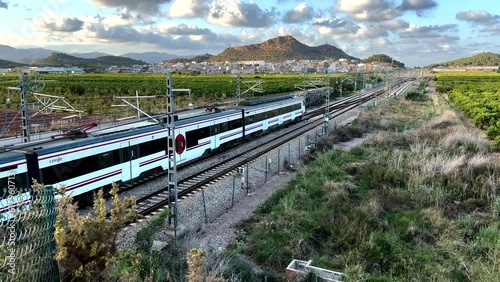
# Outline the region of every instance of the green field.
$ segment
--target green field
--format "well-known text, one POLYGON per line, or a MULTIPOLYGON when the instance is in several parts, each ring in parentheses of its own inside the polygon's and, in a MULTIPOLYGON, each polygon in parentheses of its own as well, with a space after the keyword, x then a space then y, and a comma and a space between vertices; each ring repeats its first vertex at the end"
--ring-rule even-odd
POLYGON ((439 85, 437 89, 440 92, 447 93, 449 97, 473 122, 477 126, 486 130, 486 134, 500 146, 500 74, 496 73, 447 73, 447 74, 438 74, 437 79, 439 85))
MULTIPOLYGON (((166 74, 110 74, 56 75, 43 75, 46 83, 42 93, 52 95, 63 96, 73 105, 89 114, 107 114, 115 112, 120 112, 124 109, 111 108, 111 104, 120 102, 116 99, 112 99, 113 96, 131 96, 138 92, 140 96, 153 95, 163 96, 166 92, 166 74)), ((191 97, 185 92, 178 92, 176 102, 179 108, 183 108, 192 102, 196 107, 209 103, 217 104, 230 99, 237 99, 237 78, 233 75, 189 75, 173 74, 172 81, 174 89, 191 89, 191 97)), ((269 75, 242 75, 241 91, 243 92, 249 88, 244 83, 251 85, 254 80, 262 80, 263 93, 254 93, 250 90, 245 96, 258 96, 297 91, 296 85, 302 83, 306 77, 297 74, 269 75)), ((19 76, 14 74, 0 76, 0 108, 13 108, 17 106, 19 101, 19 95, 13 95, 11 105, 6 104, 8 86, 18 86, 19 76)), ((157 112, 165 109, 165 99, 155 98, 141 100, 141 107, 147 112, 157 112)), ((308 80, 318 78, 326 80, 326 75, 307 75, 308 80)), ((331 76, 332 86, 341 76, 331 76)), ((343 90, 348 90, 353 85, 345 85, 343 90)))

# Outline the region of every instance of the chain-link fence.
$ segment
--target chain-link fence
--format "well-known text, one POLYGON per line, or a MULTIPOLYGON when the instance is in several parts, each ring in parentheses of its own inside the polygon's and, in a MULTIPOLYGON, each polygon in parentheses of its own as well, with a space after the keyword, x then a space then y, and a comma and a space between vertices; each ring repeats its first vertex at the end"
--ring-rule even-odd
POLYGON ((20 190, 14 185, 15 181, 9 182, 8 187, 0 190, 1 199, 0 206, 0 281, 59 281, 58 268, 54 256, 55 250, 54 231, 57 212, 54 200, 54 194, 52 186, 34 188, 24 191, 20 190))
POLYGON ((349 123, 357 117, 358 113, 352 112, 342 115, 342 121, 338 122, 337 119, 329 119, 327 123, 304 135, 284 144, 277 148, 243 166, 238 170, 210 184, 209 189, 203 189, 198 193, 182 200, 179 205, 179 221, 181 226, 188 229, 195 228, 202 224, 210 222, 219 217, 226 212, 230 212, 237 202, 244 200, 251 195, 261 189, 270 189, 275 176, 283 175, 284 177, 291 172, 295 172, 306 162, 312 157, 312 152, 320 145, 321 139, 340 126, 344 126, 349 123))

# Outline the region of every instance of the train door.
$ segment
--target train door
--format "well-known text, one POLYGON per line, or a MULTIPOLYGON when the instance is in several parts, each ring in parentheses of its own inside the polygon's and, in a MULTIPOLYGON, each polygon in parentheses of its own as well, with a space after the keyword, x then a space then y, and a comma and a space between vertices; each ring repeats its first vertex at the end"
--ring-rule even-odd
POLYGON ((122 168, 121 166, 122 172, 122 181, 127 181, 133 178, 134 177, 133 172, 133 160, 137 158, 137 150, 135 145, 134 143, 136 142, 122 142, 124 143, 120 143, 120 151, 122 163, 121 162, 122 168))
POLYGON ((219 145, 218 135, 220 132, 219 124, 215 124, 215 125, 210 126, 211 145, 211 149, 216 149, 218 148, 220 144, 219 145))

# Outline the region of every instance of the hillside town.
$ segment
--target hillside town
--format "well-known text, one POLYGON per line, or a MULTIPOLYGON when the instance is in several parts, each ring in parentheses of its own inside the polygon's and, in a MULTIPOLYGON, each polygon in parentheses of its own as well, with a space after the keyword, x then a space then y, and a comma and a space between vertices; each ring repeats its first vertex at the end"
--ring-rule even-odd
MULTIPOLYGON (((343 73, 357 71, 390 71, 394 69, 393 64, 380 62, 376 63, 362 63, 356 60, 341 59, 337 60, 289 60, 281 63, 260 61, 250 61, 211 63, 205 62, 198 63, 194 61, 190 62, 170 62, 166 61, 155 64, 123 66, 113 66, 109 67, 104 71, 107 73, 160 73, 171 72, 201 74, 271 74, 296 73, 343 73)), ((43 74, 82 74, 88 72, 83 68, 72 66, 66 67, 22 67, 6 69, 0 69, 0 73, 13 73, 28 72, 32 71, 43 74)))

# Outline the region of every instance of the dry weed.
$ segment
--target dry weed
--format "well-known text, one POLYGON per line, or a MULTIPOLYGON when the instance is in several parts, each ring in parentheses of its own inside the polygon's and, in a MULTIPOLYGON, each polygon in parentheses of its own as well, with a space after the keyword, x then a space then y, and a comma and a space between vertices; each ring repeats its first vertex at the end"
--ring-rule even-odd
POLYGON ((444 162, 441 166, 441 173, 445 174, 446 175, 455 176, 459 175, 460 169, 466 162, 466 157, 463 155, 459 155, 457 156, 453 156, 443 160, 444 162))
POLYGON ((485 139, 484 135, 478 134, 474 132, 468 130, 462 129, 458 129, 445 136, 441 142, 441 146, 446 149, 461 149, 465 151, 487 152, 491 152, 491 147, 490 142, 485 139))

